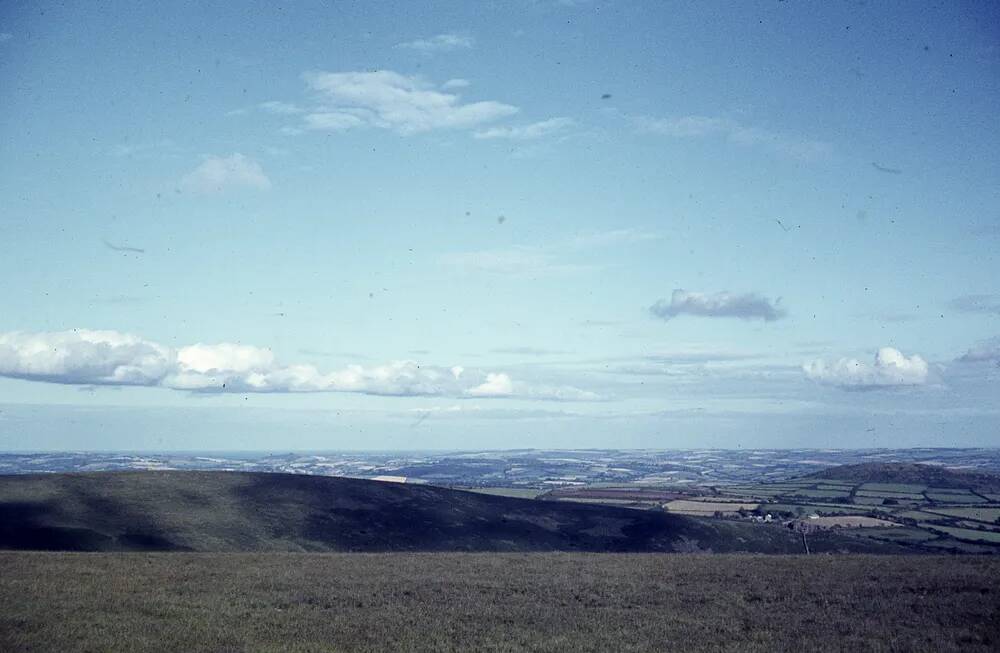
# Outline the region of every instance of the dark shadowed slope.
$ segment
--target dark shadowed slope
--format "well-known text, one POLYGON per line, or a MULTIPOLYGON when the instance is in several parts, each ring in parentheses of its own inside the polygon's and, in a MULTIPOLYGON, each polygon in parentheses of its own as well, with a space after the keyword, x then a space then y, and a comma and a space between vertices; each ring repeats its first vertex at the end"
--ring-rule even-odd
POLYGON ((974 471, 957 470, 935 465, 908 463, 864 463, 831 467, 807 476, 809 478, 845 480, 857 483, 884 483, 925 485, 940 488, 975 488, 989 491, 1000 490, 1000 475, 974 471))
MULTIPOLYGON (((61 550, 324 551, 688 551, 794 553, 802 551, 800 537, 780 527, 673 516, 662 512, 526 500, 431 487, 342 478, 258 473, 151 471, 145 472, 7 476, 0 477, 0 548, 61 550)), ((900 551, 892 545, 860 542, 831 535, 810 539, 811 550, 900 551)))

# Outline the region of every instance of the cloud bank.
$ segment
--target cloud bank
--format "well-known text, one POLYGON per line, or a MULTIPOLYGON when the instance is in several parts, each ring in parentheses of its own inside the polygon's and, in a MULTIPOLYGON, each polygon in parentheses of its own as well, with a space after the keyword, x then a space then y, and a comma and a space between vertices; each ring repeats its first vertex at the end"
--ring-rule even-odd
POLYGON ((189 345, 176 349, 120 332, 77 329, 71 331, 31 333, 14 332, 0 333, 0 376, 35 381, 73 385, 146 386, 198 392, 272 393, 309 392, 347 392, 388 396, 496 397, 572 401, 592 401, 601 399, 597 394, 572 387, 538 386, 515 380, 505 373, 422 365, 412 361, 396 361, 369 367, 353 365, 326 374, 309 364, 279 365, 270 349, 231 343, 189 345))
POLYGON ((759 319, 766 321, 774 321, 784 317, 787 313, 780 305, 780 299, 773 302, 767 298, 756 293, 739 294, 724 292, 709 294, 688 291, 681 289, 675 289, 669 302, 663 299, 659 300, 649 308, 650 313, 666 321, 685 314, 694 316, 716 318, 737 318, 746 320, 759 319))
POLYGON ((907 357, 898 350, 890 347, 885 347, 878 350, 873 363, 867 363, 852 359, 843 358, 831 363, 821 360, 814 360, 803 365, 803 370, 809 378, 817 382, 849 390, 861 390, 922 385, 926 383, 928 378, 928 363, 918 355, 907 357))

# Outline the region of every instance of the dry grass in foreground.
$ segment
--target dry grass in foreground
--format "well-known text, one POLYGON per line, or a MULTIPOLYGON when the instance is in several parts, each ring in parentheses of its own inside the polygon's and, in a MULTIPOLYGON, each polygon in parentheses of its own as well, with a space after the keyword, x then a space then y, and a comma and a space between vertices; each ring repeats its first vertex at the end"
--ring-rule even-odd
POLYGON ((776 650, 985 651, 1000 647, 1000 561, 993 558, 913 556, 795 556, 612 554, 214 554, 161 553, 98 554, 0 552, 0 651, 274 651, 413 650, 772 651, 776 650))

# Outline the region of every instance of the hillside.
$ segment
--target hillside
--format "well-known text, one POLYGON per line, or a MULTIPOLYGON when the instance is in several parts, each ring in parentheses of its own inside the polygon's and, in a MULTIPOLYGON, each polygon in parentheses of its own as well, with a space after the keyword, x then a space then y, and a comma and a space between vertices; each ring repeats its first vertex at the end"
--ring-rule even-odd
MULTIPOLYGON (((802 551, 801 537, 780 527, 669 515, 662 512, 520 499, 432 487, 343 478, 257 473, 148 471, 144 472, 0 476, 0 548, 41 550, 258 552, 281 551, 681 551, 796 553, 802 551)), ((810 539, 811 550, 897 552, 904 549, 888 543, 866 542, 825 534, 810 539)))
POLYGON ((682 651, 699 653, 787 651, 873 651, 995 652, 1000 633, 1000 559, 967 556, 807 556, 608 554, 535 553, 531 554, 395 553, 381 554, 101 554, 0 552, 0 651, 183 651, 187 652, 252 651, 315 652, 322 651, 567 651, 682 651))
POLYGON ((956 470, 937 465, 906 463, 863 463, 831 467, 804 477, 808 478, 841 480, 859 483, 913 484, 942 488, 973 488, 985 491, 1000 491, 1000 475, 973 471, 956 470))

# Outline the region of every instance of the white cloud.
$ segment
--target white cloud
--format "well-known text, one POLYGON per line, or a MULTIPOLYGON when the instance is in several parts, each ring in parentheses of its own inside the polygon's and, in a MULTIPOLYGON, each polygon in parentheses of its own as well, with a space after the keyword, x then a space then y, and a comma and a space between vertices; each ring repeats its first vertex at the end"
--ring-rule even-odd
POLYGON ((632 119, 638 131, 678 138, 706 137, 715 135, 724 137, 733 143, 746 146, 760 146, 791 158, 802 160, 811 160, 823 158, 832 152, 832 146, 826 142, 799 137, 758 127, 745 125, 733 119, 696 115, 665 118, 640 117, 632 119))
POLYGON ((804 363, 803 369, 807 376, 814 381, 847 389, 861 390, 903 386, 913 386, 926 384, 928 377, 928 363, 918 355, 907 357, 898 350, 890 347, 885 347, 878 350, 873 363, 867 363, 853 359, 842 358, 832 363, 820 360, 804 363))
POLYGON ((81 330, 39 333, 12 332, 0 334, 0 376, 72 384, 113 385, 153 385, 176 365, 175 354, 168 348, 133 336, 112 331, 81 330))
POLYGON ((490 397, 509 396, 513 394, 513 383, 511 379, 507 374, 501 373, 490 373, 482 384, 472 388, 467 391, 467 395, 478 397, 490 397))
POLYGON ((523 140, 532 140, 544 137, 564 130, 574 125, 576 121, 567 117, 559 117, 520 126, 505 126, 495 127, 475 132, 474 137, 480 139, 500 139, 523 140))
POLYGON ((396 361, 374 366, 351 365, 325 374, 310 364, 285 365, 278 363, 270 350, 247 345, 229 343, 192 345, 174 349, 127 334, 111 331, 74 330, 62 332, 26 333, 0 333, 0 376, 43 382, 79 385, 127 385, 150 386, 197 392, 273 393, 312 392, 346 392, 388 396, 503 397, 563 401, 592 401, 600 399, 597 394, 568 386, 537 386, 513 380, 507 373, 420 364, 414 361, 396 361))
POLYGON ((410 49, 419 51, 428 54, 435 52, 445 52, 463 49, 471 49, 474 45, 475 41, 471 36, 462 34, 450 33, 443 33, 428 38, 418 39, 413 41, 397 44, 396 48, 410 49))
POLYGON ((360 117, 351 113, 339 112, 320 112, 308 114, 304 118, 305 123, 304 127, 309 130, 328 131, 340 131, 362 126, 367 123, 360 117))
POLYGON ((780 305, 780 299, 773 302, 769 299, 756 293, 748 293, 738 294, 726 292, 708 294, 675 289, 672 294, 670 302, 660 299, 649 309, 655 316, 668 320, 683 314, 704 317, 720 317, 737 318, 746 320, 759 319, 766 321, 774 321, 785 316, 786 312, 780 305))
POLYGON ((549 386, 541 385, 530 388, 529 393, 532 398, 556 401, 598 401, 603 400, 601 396, 592 392, 569 386, 549 386))
POLYGON ((471 84, 468 80, 460 78, 455 78, 447 81, 442 85, 442 89, 452 89, 465 88, 470 86, 471 84))
POLYGON ((227 156, 208 155, 199 166, 181 178, 180 187, 186 190, 201 193, 218 192, 230 187, 243 187, 267 191, 272 185, 259 163, 239 153, 227 156))
POLYGON ((317 130, 339 130, 364 125, 391 130, 406 135, 438 129, 469 129, 518 113, 517 107, 494 101, 463 103, 458 95, 437 90, 419 77, 402 75, 391 71, 370 72, 311 72, 303 75, 304 80, 317 97, 318 106, 309 111, 302 128, 317 130))
POLYGON ((200 344, 183 347, 177 353, 178 362, 182 369, 188 370, 199 373, 206 373, 218 370, 224 370, 238 372, 244 372, 271 367, 275 361, 272 351, 251 346, 225 343, 216 345, 206 345, 200 344))

